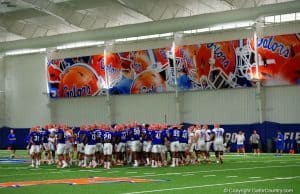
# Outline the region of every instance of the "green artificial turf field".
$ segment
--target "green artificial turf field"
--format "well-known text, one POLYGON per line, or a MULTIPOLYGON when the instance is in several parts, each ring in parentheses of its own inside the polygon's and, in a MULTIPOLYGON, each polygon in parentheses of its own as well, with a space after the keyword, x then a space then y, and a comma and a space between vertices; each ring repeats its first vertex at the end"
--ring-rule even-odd
MULTIPOLYGON (((66 183, 56 184, 44 184, 29 186, 0 187, 0 194, 33 194, 37 193, 48 194, 76 194, 83 193, 94 194, 105 193, 109 194, 120 193, 183 193, 204 193, 202 194, 213 193, 218 194, 225 193, 300 193, 300 155, 284 155, 280 157, 275 157, 274 154, 263 154, 258 157, 248 153, 246 157, 233 154, 224 155, 225 163, 221 165, 217 163, 185 166, 173 168, 169 167, 158 168, 142 167, 135 168, 129 167, 116 167, 106 171, 102 168, 90 169, 82 169, 77 167, 73 167, 65 169, 58 169, 54 166, 50 166, 45 164, 38 169, 30 168, 28 163, 23 163, 9 164, 0 162, 0 185, 7 182, 16 182, 42 180, 53 180, 87 178, 96 177, 117 178, 124 177, 152 180, 154 181, 141 183, 119 182, 110 181, 103 183, 99 183, 84 185, 79 185, 66 183)), ((0 158, 7 156, 7 151, 0 151, 0 158)), ((17 151, 17 155, 27 156, 25 152, 17 151)))

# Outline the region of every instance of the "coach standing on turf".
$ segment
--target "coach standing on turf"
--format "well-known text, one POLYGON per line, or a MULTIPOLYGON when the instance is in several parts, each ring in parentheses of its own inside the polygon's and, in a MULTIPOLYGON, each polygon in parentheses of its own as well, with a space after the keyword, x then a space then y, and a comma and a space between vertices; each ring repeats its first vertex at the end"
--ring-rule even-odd
POLYGON ((9 144, 8 148, 10 151, 10 158, 14 158, 15 157, 16 145, 16 137, 14 133, 14 131, 15 130, 11 129, 9 134, 8 137, 8 146, 9 144))
POLYGON ((254 155, 257 155, 255 154, 259 155, 260 152, 259 147, 260 136, 257 134, 256 130, 254 130, 252 135, 250 137, 250 143, 251 143, 254 155))

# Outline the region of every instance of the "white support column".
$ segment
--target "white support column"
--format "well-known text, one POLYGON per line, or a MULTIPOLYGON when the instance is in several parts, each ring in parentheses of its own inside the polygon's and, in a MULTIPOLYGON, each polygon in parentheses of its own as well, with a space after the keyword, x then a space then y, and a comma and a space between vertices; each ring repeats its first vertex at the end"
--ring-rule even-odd
POLYGON ((4 58, 0 56, 0 128, 5 125, 5 69, 4 58))
POLYGON ((104 53, 104 62, 105 70, 105 74, 106 90, 107 88, 106 95, 106 99, 107 115, 107 119, 109 124, 113 124, 114 120, 113 122, 112 106, 112 104, 109 92, 110 85, 107 69, 107 63, 106 59, 107 53, 107 44, 105 44, 104 53))
POLYGON ((182 114, 181 107, 182 101, 179 94, 179 91, 177 79, 177 67, 175 51, 176 45, 176 39, 181 37, 176 37, 179 35, 175 33, 174 34, 174 40, 172 44, 172 52, 173 62, 175 78, 175 100, 176 120, 177 123, 181 123, 182 121, 182 114))
POLYGON ((264 121, 263 114, 263 91, 261 85, 259 71, 259 58, 257 44, 257 37, 258 39, 257 32, 257 25, 255 26, 254 35, 254 40, 255 58, 256 70, 255 74, 256 84, 256 93, 257 109, 259 122, 262 123, 264 121))

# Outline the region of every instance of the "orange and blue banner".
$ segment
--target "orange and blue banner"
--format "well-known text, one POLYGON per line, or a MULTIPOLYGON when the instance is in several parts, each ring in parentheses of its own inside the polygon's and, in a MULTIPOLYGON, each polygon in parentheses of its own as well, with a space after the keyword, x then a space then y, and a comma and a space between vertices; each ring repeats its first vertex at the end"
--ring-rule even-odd
POLYGON ((107 53, 104 60, 104 54, 70 58, 48 60, 47 66, 48 74, 49 91, 52 98, 69 97, 94 96, 102 95, 108 92, 113 95, 124 94, 158 93, 175 91, 176 87, 180 90, 200 90, 230 88, 253 87, 258 80, 265 86, 284 85, 291 85, 300 84, 300 34, 290 34, 288 35, 269 36, 257 38, 257 45, 258 55, 255 54, 254 38, 248 38, 244 39, 211 43, 177 46, 174 48, 159 48, 144 50, 114 53, 107 53))

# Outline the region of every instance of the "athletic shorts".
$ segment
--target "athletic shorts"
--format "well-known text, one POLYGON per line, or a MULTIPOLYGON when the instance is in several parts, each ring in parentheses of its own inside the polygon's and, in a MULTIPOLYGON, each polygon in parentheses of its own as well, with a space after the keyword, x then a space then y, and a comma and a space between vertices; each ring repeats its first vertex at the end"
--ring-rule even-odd
POLYGON ((178 152, 180 148, 180 146, 179 141, 173 141, 175 142, 171 142, 170 145, 170 151, 173 152, 178 152))
POLYGON ((279 150, 283 150, 284 145, 282 141, 282 143, 280 142, 281 143, 276 143, 276 149, 279 150))
POLYGON ((198 151, 207 151, 207 146, 205 142, 206 141, 199 141, 201 142, 197 142, 195 150, 198 151))
POLYGON ((57 146, 57 155, 61 155, 65 153, 66 145, 61 143, 58 143, 57 146))
POLYGON ((85 155, 91 155, 95 154, 96 145, 88 145, 88 143, 85 147, 85 155))
POLYGON ((161 145, 155 144, 156 145, 152 145, 152 147, 151 152, 154 153, 161 153, 161 145))
POLYGON ((179 151, 182 152, 186 152, 184 151, 188 150, 188 144, 186 143, 180 143, 180 146, 179 151))
POLYGON ((116 152, 123 152, 121 153, 125 152, 126 143, 122 142, 121 142, 119 143, 118 143, 116 148, 116 152))
POLYGON ((110 143, 104 143, 103 148, 103 154, 106 155, 112 155, 112 144, 110 143))
POLYGON ((103 144, 101 143, 97 143, 95 148, 95 152, 98 152, 103 153, 103 144))
POLYGON ((67 142, 66 142, 65 146, 66 144, 65 153, 66 154, 67 154, 74 151, 72 144, 73 143, 67 142))
POLYGON ((148 152, 146 153, 151 152, 151 146, 152 148, 151 141, 144 141, 143 144, 143 152, 148 152))
POLYGON ((140 152, 141 150, 141 142, 138 140, 134 140, 136 141, 132 141, 131 144, 132 144, 131 147, 131 151, 134 152, 140 152))
POLYGON ((83 143, 79 143, 77 146, 77 152, 84 154, 85 152, 85 145, 83 143))
POLYGON ((16 148, 15 144, 10 144, 8 147, 9 150, 16 150, 16 148))
POLYGON ((237 150, 245 148, 244 147, 244 145, 242 144, 237 144, 236 147, 237 150))
POLYGON ((31 145, 30 151, 30 155, 40 153, 40 150, 41 146, 39 145, 31 145))
POLYGON ((224 151, 224 145, 222 141, 215 141, 214 144, 214 151, 224 151))
POLYGON ((258 149, 258 143, 252 143, 252 148, 254 149, 258 149))

